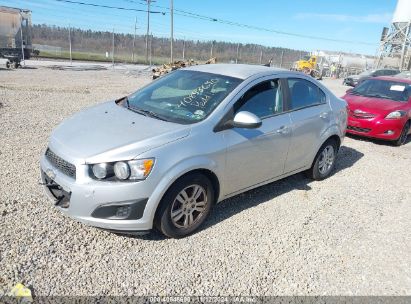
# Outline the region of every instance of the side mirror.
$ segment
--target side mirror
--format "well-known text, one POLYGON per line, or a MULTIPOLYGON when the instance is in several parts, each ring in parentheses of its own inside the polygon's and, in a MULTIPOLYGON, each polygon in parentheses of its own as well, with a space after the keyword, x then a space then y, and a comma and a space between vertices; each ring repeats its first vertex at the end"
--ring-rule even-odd
POLYGON ((233 120, 233 127, 250 129, 259 128, 262 124, 262 123, 261 119, 254 114, 250 112, 246 111, 241 111, 236 114, 233 120))

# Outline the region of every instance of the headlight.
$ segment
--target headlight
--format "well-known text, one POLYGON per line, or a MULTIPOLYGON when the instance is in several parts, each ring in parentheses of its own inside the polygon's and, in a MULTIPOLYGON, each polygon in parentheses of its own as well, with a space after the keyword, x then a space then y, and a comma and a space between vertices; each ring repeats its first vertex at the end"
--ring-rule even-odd
POLYGON ((107 175, 107 165, 106 163, 102 163, 100 164, 96 164, 92 166, 92 169, 94 176, 98 178, 98 179, 102 179, 106 177, 107 175))
POLYGON ((387 119, 399 119, 405 116, 406 112, 404 111, 395 111, 390 113, 384 118, 387 119))
POLYGON ((120 180, 129 180, 133 181, 146 179, 151 172, 155 162, 153 158, 145 159, 126 161, 122 161, 111 163, 107 163, 95 164, 91 166, 92 176, 100 180, 111 180, 115 179, 120 180))
POLYGON ((130 170, 129 165, 125 162, 118 162, 114 164, 114 172, 117 178, 121 179, 122 180, 126 180, 130 175, 130 170))

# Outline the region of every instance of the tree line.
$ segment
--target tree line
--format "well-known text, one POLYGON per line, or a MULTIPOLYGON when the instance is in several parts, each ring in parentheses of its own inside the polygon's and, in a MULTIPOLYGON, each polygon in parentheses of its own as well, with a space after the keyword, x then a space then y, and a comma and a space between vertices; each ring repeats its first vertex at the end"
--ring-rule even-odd
MULTIPOLYGON (((255 44, 239 44, 230 42, 218 41, 188 40, 176 39, 174 42, 174 56, 175 60, 179 60, 183 59, 183 53, 186 60, 191 59, 201 61, 208 60, 211 56, 216 57, 218 62, 259 63, 266 64, 273 58, 273 65, 289 68, 293 62, 299 59, 307 53, 303 51, 277 47, 268 47, 255 44)), ((60 47, 66 51, 69 49, 69 35, 71 39, 72 48, 73 52, 98 53, 104 54, 111 53, 113 41, 113 33, 108 31, 97 31, 74 28, 62 27, 43 24, 34 24, 32 28, 32 39, 34 44, 39 44, 60 47)), ((133 39, 134 43, 135 62, 140 63, 145 60, 146 48, 146 35, 137 35, 134 40, 134 34, 114 33, 114 54, 127 62, 132 62, 133 44, 133 39)), ((153 58, 163 58, 165 63, 169 61, 170 51, 170 41, 168 38, 156 37, 149 37, 149 47, 153 58)))

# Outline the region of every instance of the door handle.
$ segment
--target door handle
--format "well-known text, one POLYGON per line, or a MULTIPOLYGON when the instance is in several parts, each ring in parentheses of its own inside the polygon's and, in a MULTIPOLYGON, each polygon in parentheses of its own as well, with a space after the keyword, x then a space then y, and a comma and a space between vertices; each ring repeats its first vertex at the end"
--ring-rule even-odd
POLYGON ((329 112, 325 112, 321 113, 319 117, 323 119, 328 119, 329 114, 327 113, 329 112))
POLYGON ((289 133, 290 129, 288 126, 283 126, 281 127, 276 131, 277 133, 282 134, 284 135, 289 133))

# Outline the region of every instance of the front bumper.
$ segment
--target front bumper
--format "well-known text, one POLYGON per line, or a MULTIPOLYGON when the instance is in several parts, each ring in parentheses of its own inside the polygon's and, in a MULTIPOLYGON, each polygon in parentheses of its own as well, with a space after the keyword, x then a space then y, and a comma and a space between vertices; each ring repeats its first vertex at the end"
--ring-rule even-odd
MULTIPOLYGON (((90 178, 81 178, 77 180, 68 176, 61 172, 50 163, 47 158, 43 155, 40 162, 41 176, 42 183, 47 194, 54 202, 57 208, 63 213, 74 219, 86 224, 104 229, 115 231, 123 231, 127 233, 152 230, 153 212, 149 211, 150 206, 157 206, 155 199, 150 197, 154 190, 154 184, 146 181, 134 182, 109 182, 97 181, 90 178)), ((79 168, 81 172, 86 172, 86 168, 79 168)))
POLYGON ((353 134, 361 136, 380 139, 387 140, 397 140, 400 136, 405 122, 402 119, 398 120, 389 120, 379 117, 374 118, 370 119, 360 119, 349 115, 348 120, 347 133, 353 134))

